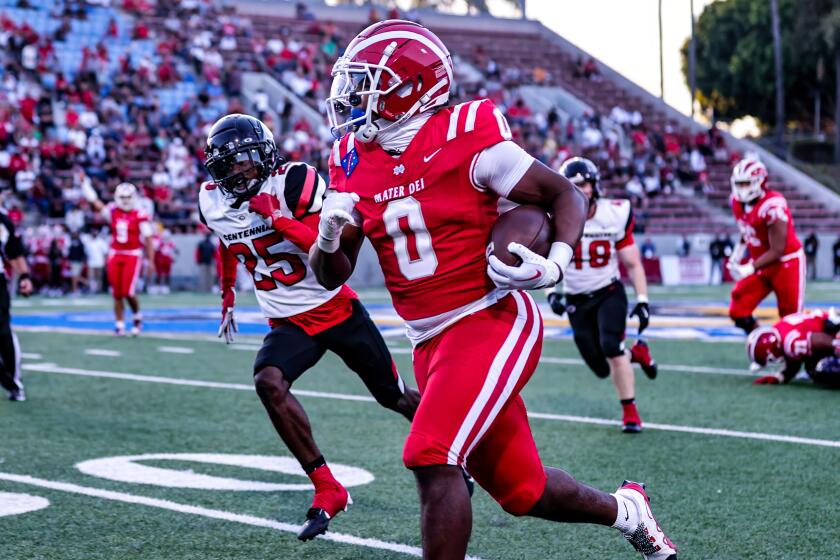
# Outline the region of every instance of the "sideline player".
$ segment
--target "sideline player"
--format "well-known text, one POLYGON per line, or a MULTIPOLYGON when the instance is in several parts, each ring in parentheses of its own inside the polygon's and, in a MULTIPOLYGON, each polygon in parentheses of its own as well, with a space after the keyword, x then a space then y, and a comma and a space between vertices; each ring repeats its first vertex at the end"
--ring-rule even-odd
POLYGON ((170 293, 171 271, 174 260, 178 253, 178 250, 173 240, 170 229, 163 229, 159 236, 156 237, 155 242, 156 246, 155 251, 154 269, 155 275, 155 284, 162 294, 166 294, 170 293))
POLYGON ((773 364, 784 363, 782 370, 755 379, 755 384, 777 384, 790 382, 804 365, 805 370, 814 382, 831 388, 840 388, 840 316, 832 308, 829 312, 819 311, 796 313, 785 317, 770 327, 760 327, 751 332, 747 341, 747 352, 751 362, 761 367, 773 364))
POLYGON ((371 25, 356 36, 333 67, 333 82, 326 108, 336 137, 330 161, 331 191, 321 212, 318 241, 309 258, 321 284, 335 289, 350 277, 364 236, 369 239, 377 253, 396 311, 405 319, 414 350, 414 371, 422 396, 404 448, 403 463, 414 472, 418 486, 424 559, 464 560, 473 522, 470 500, 459 467, 463 466, 507 511, 557 521, 594 523, 616 527, 647 559, 676 559, 676 549, 653 519, 643 486, 627 481, 612 495, 581 484, 561 469, 542 466, 519 393, 536 369, 542 343, 542 321, 535 303, 525 290, 548 287, 560 280, 582 233, 586 216, 586 199, 568 180, 539 163, 513 143, 504 115, 486 98, 447 108, 453 76, 452 60, 444 44, 425 27, 408 21, 390 20, 371 25), (514 242, 508 248, 523 260, 521 266, 506 266, 494 256, 485 257, 485 247, 495 220, 500 196, 517 203, 538 204, 553 214, 554 241, 547 259, 514 242))
POLYGON ((765 165, 756 158, 748 157, 737 163, 732 172, 731 181, 732 192, 731 205, 741 236, 727 264, 731 274, 737 282, 732 291, 729 314, 736 326, 749 333, 757 327, 758 323, 753 314, 756 307, 771 292, 776 294, 779 318, 801 311, 804 303, 805 277, 806 263, 801 243, 796 234, 790 210, 783 195, 767 188, 768 173, 765 165), (750 259, 741 265, 746 252, 750 259))
POLYGON ((639 251, 633 236, 633 215, 630 201, 601 198, 598 167, 586 158, 574 157, 563 163, 559 172, 580 189, 589 200, 589 207, 583 235, 575 250, 572 265, 565 271, 563 282, 549 292, 548 301, 553 311, 559 315, 568 312, 575 343, 589 368, 600 378, 611 377, 622 407, 622 430, 626 433, 639 433, 642 429, 642 422, 635 405, 635 379, 631 363, 639 363, 646 375, 653 380, 657 374, 657 365, 651 357, 648 345, 640 338, 629 351, 624 344, 628 306, 626 291, 620 280, 619 261, 625 266, 637 297, 637 303, 629 314, 639 319, 639 336, 648 327, 650 317, 646 278, 639 251))
POLYGON ((353 503, 347 490, 336 480, 314 440, 307 415, 290 389, 295 380, 317 363, 328 349, 334 352, 360 377, 379 404, 412 419, 420 399, 418 391, 405 387, 381 335, 355 293, 346 285, 327 290, 318 284, 307 263, 308 250, 315 241, 318 215, 327 185, 312 166, 292 161, 282 166, 271 131, 255 117, 231 113, 213 124, 207 140, 205 165, 213 180, 202 185, 199 196, 199 211, 202 222, 219 237, 221 258, 222 320, 218 335, 231 344, 236 328, 234 316, 236 265, 241 261, 253 276, 256 298, 271 327, 256 358, 253 370, 256 390, 276 430, 314 484, 315 495, 298 538, 306 541, 326 531, 330 519, 353 503))
MULTIPOLYGON (((11 326, 10 305, 10 295, 8 285, 8 279, 5 267, 0 267, 0 385, 9 393, 9 400, 21 402, 26 400, 24 388, 20 375, 20 351, 18 339, 11 326)), ((9 263, 11 269, 17 276, 19 294, 24 297, 30 296, 33 292, 33 284, 29 274, 29 269, 25 256, 25 249, 22 241, 12 221, 4 210, 0 210, 0 257, 9 263)))
POLYGON ((124 300, 128 302, 132 312, 133 320, 131 331, 132 336, 138 336, 142 328, 142 317, 139 300, 136 294, 136 284, 141 271, 144 248, 149 266, 154 262, 154 252, 152 236, 153 231, 148 214, 139 208, 137 188, 132 184, 124 182, 116 186, 113 203, 103 204, 89 181, 82 181, 82 194, 92 207, 110 221, 110 228, 112 236, 106 267, 106 271, 114 302, 115 326, 115 335, 122 336, 126 335, 124 316, 125 305, 124 300))

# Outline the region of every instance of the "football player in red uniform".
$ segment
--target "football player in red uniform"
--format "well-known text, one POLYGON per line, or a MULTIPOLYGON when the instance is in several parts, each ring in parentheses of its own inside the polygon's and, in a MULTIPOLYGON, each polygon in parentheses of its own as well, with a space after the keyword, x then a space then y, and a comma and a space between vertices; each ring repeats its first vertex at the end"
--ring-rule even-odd
POLYGON ((779 317, 802 311, 804 301, 806 263, 801 243, 796 234, 790 210, 783 195, 767 188, 768 172, 763 163, 754 158, 747 158, 736 164, 731 177, 732 194, 731 205, 741 236, 740 240, 728 262, 727 266, 737 283, 732 291, 729 313, 735 324, 747 333, 755 329, 758 323, 752 313, 760 302, 772 292, 776 294, 779 317), (742 264, 746 253, 748 261, 742 264))
POLYGON ((510 513, 558 521, 595 523, 616 527, 647 559, 676 559, 676 550, 652 516, 643 486, 626 481, 613 495, 583 485, 562 470, 541 465, 520 392, 536 368, 542 343, 542 321, 536 304, 526 290, 555 285, 570 261, 586 220, 587 200, 568 180, 539 163, 515 144, 502 112, 486 99, 447 107, 453 76, 452 61, 445 45, 430 30, 411 22, 390 19, 362 30, 334 65, 332 87, 327 110, 336 137, 330 161, 331 193, 326 197, 319 224, 319 238, 309 257, 319 281, 330 289, 340 285, 351 275, 363 238, 367 236, 377 253, 396 310, 406 322, 408 335, 414 346, 415 374, 422 397, 404 448, 403 462, 416 475, 421 505, 421 529, 424 558, 439 560, 464 559, 472 525, 471 503, 460 472, 463 467, 510 513), (523 260, 519 266, 508 266, 484 252, 503 197, 517 203, 538 204, 551 213, 555 240, 546 258, 514 242, 508 248, 523 260))
POLYGON ((115 188, 114 202, 107 204, 102 203, 89 181, 83 181, 82 186, 83 195, 96 211, 100 212, 109 220, 112 237, 106 268, 109 283, 114 301, 115 327, 115 334, 122 337, 126 334, 124 317, 125 299, 132 310, 133 320, 131 335, 138 336, 142 327, 142 316, 136 292, 136 283, 141 271, 144 249, 149 266, 154 262, 154 249, 152 243, 152 228, 148 214, 138 208, 138 195, 136 187, 130 183, 121 183, 115 188))
POLYGON ((750 333, 747 343, 748 358, 759 367, 780 363, 785 364, 781 370, 755 379, 755 384, 777 384, 790 382, 804 365, 805 370, 815 383, 840 389, 840 317, 833 309, 828 312, 818 311, 797 313, 786 316, 771 327, 759 327, 750 333))
POLYGON ((172 238, 172 234, 168 229, 164 229, 156 240, 154 267, 156 280, 156 283, 160 288, 163 293, 169 293, 170 289, 171 275, 171 271, 174 260, 178 253, 178 250, 172 238))

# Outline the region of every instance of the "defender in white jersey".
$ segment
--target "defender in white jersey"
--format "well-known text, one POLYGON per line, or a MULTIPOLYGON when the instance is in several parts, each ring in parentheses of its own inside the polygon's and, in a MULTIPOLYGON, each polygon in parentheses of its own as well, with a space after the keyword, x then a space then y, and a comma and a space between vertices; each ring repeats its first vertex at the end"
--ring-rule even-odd
POLYGON ((582 238, 575 251, 572 263, 566 270, 562 291, 551 290, 547 297, 553 311, 559 315, 568 312, 575 342, 586 363, 599 378, 611 376, 622 406, 623 415, 622 430, 626 433, 639 433, 643 428, 635 402, 635 384, 631 362, 639 363, 646 374, 652 379, 657 375, 657 367, 645 342, 640 338, 628 352, 624 343, 628 305, 625 289, 620 280, 619 262, 626 267, 637 296, 637 303, 630 314, 639 318, 639 336, 649 323, 650 312, 648 303, 646 279, 639 252, 633 237, 633 219, 632 208, 628 200, 613 200, 600 197, 598 169, 589 159, 575 157, 565 161, 559 172, 580 188, 589 199, 590 207, 582 238))
POLYGON ((253 371, 256 390, 278 434, 314 483, 315 495, 298 538, 307 541, 326 531, 331 518, 352 503, 348 492, 333 476, 313 438, 309 421, 301 405, 290 391, 292 383, 320 360, 327 350, 333 351, 360 377, 379 404, 412 419, 419 402, 419 392, 405 387, 382 337, 353 291, 345 285, 331 291, 320 286, 308 265, 307 252, 316 239, 317 223, 327 185, 312 166, 296 162, 281 164, 271 132, 259 119, 235 113, 219 120, 210 130, 206 148, 206 167, 214 181, 203 184, 199 196, 200 220, 219 237, 222 275, 222 322, 218 333, 231 343, 236 329, 234 314, 236 265, 240 261, 253 276, 256 296, 271 329, 257 355, 253 371))

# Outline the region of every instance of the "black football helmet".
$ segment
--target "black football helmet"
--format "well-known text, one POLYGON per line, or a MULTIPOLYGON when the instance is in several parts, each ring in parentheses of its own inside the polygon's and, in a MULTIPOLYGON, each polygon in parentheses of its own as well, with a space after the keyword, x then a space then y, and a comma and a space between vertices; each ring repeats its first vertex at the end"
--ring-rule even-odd
POLYGON ((580 157, 572 157, 563 162, 560 168, 559 172, 575 185, 579 185, 588 182, 593 186, 592 199, 598 198, 602 195, 599 183, 599 171, 597 167, 591 160, 580 157))
POLYGON ((229 197, 239 199, 248 199, 256 195, 264 182, 281 162, 272 133, 262 121, 249 115, 239 114, 230 114, 219 119, 210 129, 205 150, 206 161, 204 165, 219 189, 229 197), (239 165, 244 162, 250 162, 249 165, 239 165))

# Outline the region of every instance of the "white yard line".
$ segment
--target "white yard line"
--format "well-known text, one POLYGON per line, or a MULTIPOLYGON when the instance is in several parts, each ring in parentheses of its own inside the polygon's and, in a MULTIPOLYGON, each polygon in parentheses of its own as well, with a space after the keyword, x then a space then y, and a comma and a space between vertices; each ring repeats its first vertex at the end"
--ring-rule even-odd
MULTIPOLYGON (((63 482, 46 480, 25 475, 0 472, 0 480, 4 480, 43 488, 120 502, 146 506, 193 515, 297 534, 301 526, 269 519, 208 508, 131 494, 94 488, 63 482)), ((413 546, 329 531, 317 538, 334 542, 375 549, 390 551, 416 557, 422 557, 422 549, 413 546)))
MULTIPOLYGON (((165 377, 61 367, 51 363, 22 365, 23 369, 31 371, 142 382, 233 390, 253 391, 253 387, 249 385, 165 377)), ((656 430, 717 436, 827 447, 840 448, 840 441, 774 434, 682 425, 651 423, 645 423, 646 428, 656 430)), ((609 426, 617 426, 621 422, 611 419, 533 412, 528 412, 530 418, 609 426)), ((375 402, 375 398, 365 395, 357 395, 301 390, 293 390, 296 395, 338 400, 365 402, 375 402)))
POLYGON ((42 355, 37 353, 33 353, 21 352, 21 358, 24 359, 38 360, 42 359, 42 355))
POLYGON ((104 349, 88 348, 84 350, 85 355, 104 357, 119 357, 123 355, 120 351, 104 349))
POLYGON ((164 353, 185 354, 194 354, 194 348, 175 346, 160 346, 156 349, 160 352, 164 353))
MULTIPOLYGON (((791 443, 805 445, 840 448, 840 441, 810 438, 753 432, 747 432, 734 430, 654 423, 645 422, 643 427, 647 429, 698 434, 768 441, 791 443)), ((543 413, 528 413, 530 418, 589 424, 613 426, 620 426, 621 422, 616 420, 568 415, 562 415, 543 413)))
MULTIPOLYGON (((659 371, 670 371, 686 373, 694 373, 724 375, 749 376, 755 376, 745 369, 729 368, 719 368, 689 365, 659 364, 659 371)), ((542 363, 546 363, 568 365, 584 365, 583 360, 573 358, 541 357, 539 361, 542 363)))

